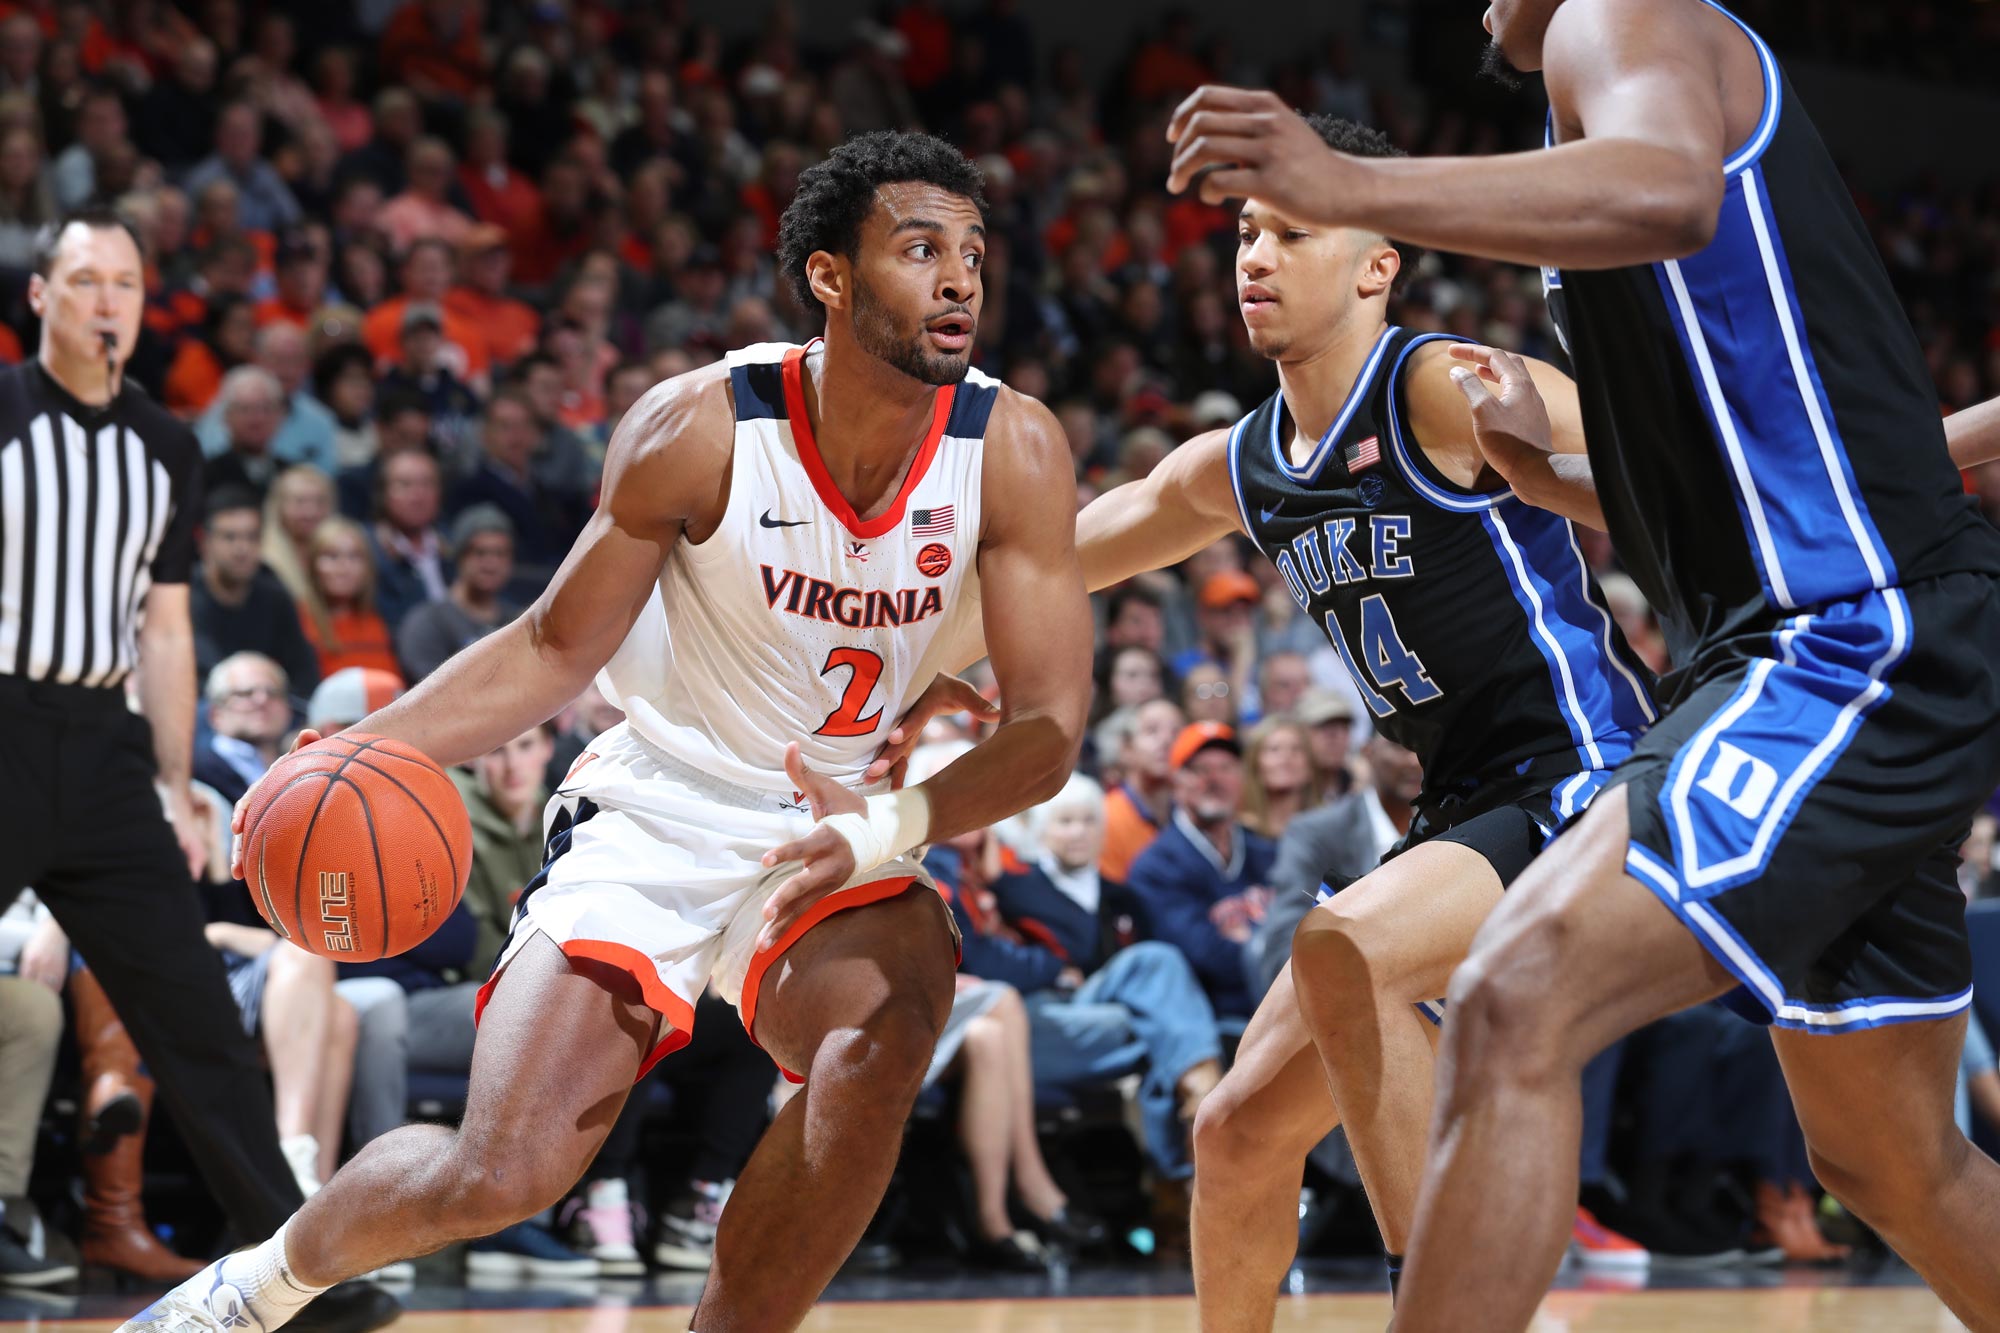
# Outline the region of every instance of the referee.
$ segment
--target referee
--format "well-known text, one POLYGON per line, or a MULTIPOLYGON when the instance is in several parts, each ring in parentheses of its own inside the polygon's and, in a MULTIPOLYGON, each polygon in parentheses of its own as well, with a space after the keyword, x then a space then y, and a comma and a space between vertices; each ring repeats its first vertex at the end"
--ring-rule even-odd
MULTIPOLYGON (((193 879, 204 861, 189 785, 196 692, 189 586, 202 459, 192 433, 119 374, 139 334, 145 287, 138 237, 116 213, 85 209, 42 232, 27 295, 42 324, 38 359, 0 370, 0 867, 0 909, 32 885, 105 990, 143 1057, 196 1163, 239 1234, 260 1237, 273 1233, 303 1202, 278 1142, 271 1095, 214 950, 207 944, 193 879), (135 673, 144 717, 127 710, 125 685, 135 673), (164 815, 155 778, 168 792, 164 815)), ((312 1329, 359 1331, 379 1327, 399 1314, 397 1302, 375 1287, 353 1284, 327 1293, 300 1317, 312 1329)))

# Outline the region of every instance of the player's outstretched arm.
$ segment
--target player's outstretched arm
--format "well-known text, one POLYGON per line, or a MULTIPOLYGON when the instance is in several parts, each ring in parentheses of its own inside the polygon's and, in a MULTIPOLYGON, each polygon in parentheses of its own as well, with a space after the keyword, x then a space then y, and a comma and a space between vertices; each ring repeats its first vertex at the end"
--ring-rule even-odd
POLYGON ((1472 344, 1452 344, 1448 355, 1426 363, 1410 381, 1412 413, 1423 440, 1470 436, 1480 461, 1492 468, 1523 501, 1602 531, 1606 526, 1584 446, 1580 409, 1573 382, 1551 365, 1499 349, 1472 344), (1426 431, 1426 415, 1453 425, 1426 431))
POLYGON ((1302 221, 1361 227, 1427 247, 1539 266, 1593 269, 1681 258, 1704 247, 1714 233, 1722 197, 1726 131, 1716 72, 1703 58, 1698 18, 1648 0, 1600 0, 1563 6, 1550 24, 1542 55, 1550 101, 1562 123, 1582 126, 1583 138, 1549 150, 1479 157, 1363 159, 1336 153, 1273 93, 1214 86, 1201 88, 1177 109, 1167 133, 1176 148, 1168 184, 1175 192, 1196 188, 1207 202, 1253 196, 1302 221))
POLYGON ((2000 397, 1955 412, 1944 420, 1944 430, 1954 466, 1964 469, 2000 458, 2000 397))
POLYGON ((803 868, 768 899, 758 948, 766 948, 818 899, 852 877, 918 845, 989 826, 1057 793, 1074 767, 1088 710, 1094 629, 1076 552, 1073 468, 1062 429, 1043 405, 1008 390, 997 407, 984 454, 983 525, 977 556, 987 651, 1001 693, 1002 721, 992 736, 921 785, 867 798, 864 809, 849 809, 822 820, 809 835, 765 854, 766 866, 800 860, 803 868))

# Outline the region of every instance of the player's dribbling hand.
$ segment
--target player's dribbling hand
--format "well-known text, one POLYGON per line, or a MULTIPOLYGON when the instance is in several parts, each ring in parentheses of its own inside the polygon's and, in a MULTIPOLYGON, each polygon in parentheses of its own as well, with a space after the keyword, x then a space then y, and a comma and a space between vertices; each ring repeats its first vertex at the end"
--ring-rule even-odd
POLYGON ((1523 360, 1509 351, 1457 342, 1449 348, 1452 357, 1471 364, 1452 367, 1451 378, 1470 404, 1476 444, 1488 463, 1504 477, 1511 477, 1516 468, 1534 454, 1547 454, 1553 449, 1551 424, 1546 407, 1523 360))
POLYGON ((1232 198, 1256 198, 1296 221, 1332 224, 1342 220, 1340 211, 1360 169, 1352 160, 1330 148, 1298 114, 1273 93, 1206 84, 1182 102, 1170 121, 1166 136, 1175 149, 1167 185, 1176 194, 1195 188, 1201 201, 1215 205, 1232 198))
MULTIPOLYGON (((236 803, 231 814, 231 851, 230 874, 233 879, 240 880, 245 878, 244 871, 242 838, 247 808, 263 779, 259 778, 259 783, 254 783, 236 803)), ((309 728, 300 730, 289 752, 293 753, 321 739, 321 733, 309 728)))
POLYGON ((920 743, 926 727, 935 718, 963 712, 972 712, 977 725, 996 724, 1001 718, 1001 709, 988 700, 972 685, 957 676, 940 673, 891 729, 887 739, 864 773, 864 780, 872 783, 886 776, 891 778, 893 787, 901 787, 908 759, 920 743))
MULTIPOLYGON (((822 826, 801 838, 766 852, 761 861, 767 869, 787 862, 800 861, 802 868, 774 891, 763 907, 764 924, 756 940, 756 952, 765 953, 781 939, 812 904, 846 883, 856 870, 853 850, 843 836, 822 826)), ((865 799, 829 778, 806 768, 797 742, 787 745, 784 769, 798 791, 806 798, 812 817, 817 822, 834 813, 856 813, 866 809, 865 799)))

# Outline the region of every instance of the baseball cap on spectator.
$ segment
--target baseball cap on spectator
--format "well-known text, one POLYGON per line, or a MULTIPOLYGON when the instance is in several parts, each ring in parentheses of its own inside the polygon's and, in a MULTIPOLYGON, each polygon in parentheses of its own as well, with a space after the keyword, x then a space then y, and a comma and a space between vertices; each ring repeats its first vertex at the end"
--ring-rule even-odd
POLYGON ((1205 430, 1235 423, 1244 413, 1237 398, 1225 391, 1212 389, 1202 393, 1195 398, 1190 409, 1190 419, 1196 430, 1205 430))
POLYGON ((461 251, 468 255, 474 255, 498 248, 505 248, 508 243, 508 235, 504 229, 492 223, 477 223, 466 232, 461 242, 461 251))
POLYGON ((279 268, 295 262, 317 258, 318 252, 309 234, 304 228, 293 228, 285 231, 276 239, 274 262, 279 268))
POLYGON ((455 555, 463 551, 467 543, 476 536, 489 533, 502 533, 512 541, 516 535, 515 526, 504 511, 489 502, 470 506, 458 516, 451 527, 449 535, 450 549, 455 555))
POLYGON ((402 682, 392 673, 374 668, 350 667, 335 672, 324 679, 311 694, 307 709, 307 725, 312 729, 328 734, 353 725, 399 696, 403 690, 402 682))
POLYGON ((1225 724, 1213 722, 1191 723, 1181 731, 1170 748, 1169 761, 1171 769, 1177 772, 1183 768, 1200 752, 1209 748, 1222 748, 1240 757, 1242 750, 1234 729, 1225 724))
POLYGON ((406 333, 417 328, 426 326, 441 333, 443 324, 441 311, 435 303, 427 302, 416 302, 408 305, 404 312, 401 324, 402 331, 406 333))
POLYGON ((1255 603, 1261 600, 1261 591, 1255 579, 1244 571, 1224 570, 1213 574, 1201 586, 1198 603, 1205 609, 1218 609, 1244 602, 1255 603))
POLYGON ((1353 722, 1355 714, 1351 703, 1337 691, 1324 688, 1315 688, 1307 691, 1293 712, 1305 726, 1315 726, 1338 721, 1353 722))

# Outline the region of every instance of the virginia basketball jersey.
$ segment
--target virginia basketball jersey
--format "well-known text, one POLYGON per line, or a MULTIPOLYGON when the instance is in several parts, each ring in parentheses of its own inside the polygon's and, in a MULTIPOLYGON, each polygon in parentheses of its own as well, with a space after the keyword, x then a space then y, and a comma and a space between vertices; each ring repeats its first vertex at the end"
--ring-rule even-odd
POLYGON ((961 384, 938 388, 929 428, 892 505, 864 523, 833 484, 820 455, 803 404, 804 347, 764 343, 729 354, 736 434, 727 507, 718 529, 701 544, 677 543, 665 563, 657 592, 600 678, 606 697, 620 703, 635 731, 676 758, 727 781, 769 790, 790 786, 782 767, 786 744, 798 741, 808 767, 853 786, 898 717, 932 679, 965 618, 979 616, 976 556, 981 524, 981 470, 986 426, 1000 384, 974 370, 961 384))
POLYGON ((1277 567, 1297 603, 1323 630, 1345 663, 1380 730, 1421 757, 1428 792, 1462 791, 1489 782, 1573 772, 1553 793, 1555 819, 1576 814, 1654 717, 1646 671, 1632 658, 1585 565, 1567 519, 1522 503, 1509 489, 1479 494, 1454 484, 1436 470, 1409 431, 1400 381, 1411 351, 1445 336, 1385 328, 1334 423, 1302 466, 1287 451, 1293 429, 1280 391, 1236 425, 1229 439, 1230 464, 1243 528, 1277 567))
POLYGON ((1599 271, 1544 271, 1552 312, 1574 362, 1595 483, 1620 555, 1661 616, 1676 662, 1687 662, 1695 645, 1778 614, 1958 570, 2000 571, 2000 540, 1978 516, 1947 456, 1931 379, 1882 263, 1818 134, 1762 39, 1707 0, 1741 29, 1756 49, 1765 82, 1762 115, 1750 137, 1723 163, 1726 187, 1714 239, 1689 258, 1599 271))

